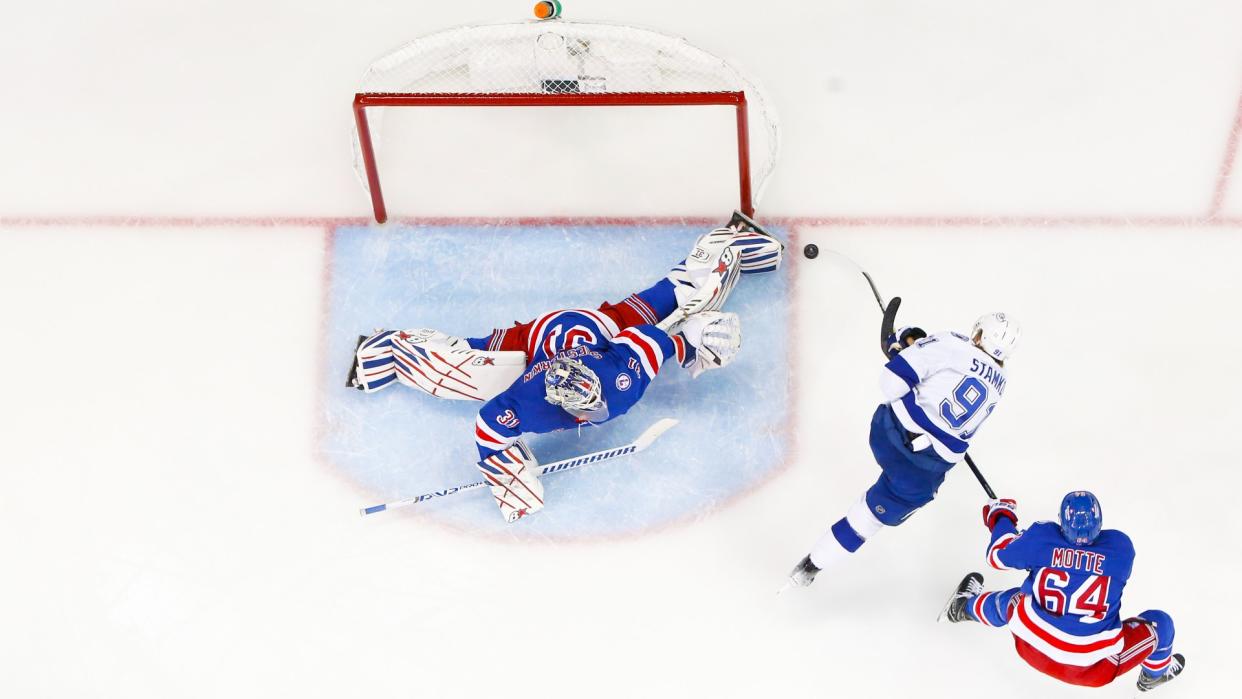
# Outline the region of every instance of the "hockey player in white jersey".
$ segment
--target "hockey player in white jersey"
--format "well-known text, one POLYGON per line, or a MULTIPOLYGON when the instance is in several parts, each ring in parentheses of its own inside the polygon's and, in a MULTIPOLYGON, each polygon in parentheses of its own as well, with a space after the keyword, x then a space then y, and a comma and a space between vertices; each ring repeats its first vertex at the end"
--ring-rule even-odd
POLYGON ((1002 313, 983 315, 975 324, 970 337, 950 331, 928 335, 918 328, 906 328, 890 340, 889 360, 881 373, 880 385, 884 400, 874 412, 870 434, 870 448, 883 473, 848 512, 828 529, 790 574, 790 585, 809 586, 820 570, 849 556, 883 528, 897 526, 934 497, 947 472, 965 456, 971 440, 1002 399, 1006 384, 1004 362, 1011 356, 1021 334, 1018 322, 1002 313))

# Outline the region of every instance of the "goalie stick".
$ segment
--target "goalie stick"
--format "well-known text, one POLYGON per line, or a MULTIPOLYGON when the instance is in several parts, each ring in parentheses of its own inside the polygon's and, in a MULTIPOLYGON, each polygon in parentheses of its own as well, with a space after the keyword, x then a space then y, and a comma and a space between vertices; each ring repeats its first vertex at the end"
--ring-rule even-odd
MULTIPOLYGON (((633 442, 609 449, 602 450, 543 465, 539 471, 539 475, 566 471, 590 464, 640 452, 647 448, 666 431, 677 424, 678 420, 670 418, 663 418, 651 425, 633 442)), ((485 487, 489 485, 485 480, 448 488, 392 502, 360 508, 359 513, 363 517, 392 509, 399 508, 458 493, 467 490, 485 487)))

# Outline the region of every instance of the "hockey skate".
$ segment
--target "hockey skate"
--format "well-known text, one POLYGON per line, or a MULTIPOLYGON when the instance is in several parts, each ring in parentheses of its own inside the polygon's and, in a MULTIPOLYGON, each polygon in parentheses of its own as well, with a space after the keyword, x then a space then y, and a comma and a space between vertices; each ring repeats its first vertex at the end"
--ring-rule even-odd
POLYGON ((967 600, 971 597, 978 595, 983 592, 983 575, 973 572, 964 577, 938 617, 937 621, 947 620, 952 623, 974 620, 966 610, 967 600))
POLYGON ((784 244, 760 226, 755 221, 739 211, 734 211, 732 217, 726 227, 734 232, 730 245, 738 249, 741 260, 741 274, 750 274, 777 270, 783 260, 784 244))
POLYGON ((740 233, 751 232, 757 232, 766 235, 770 235, 750 217, 738 210, 734 210, 730 220, 726 226, 727 228, 731 228, 740 233))
POLYGON ((1141 671, 1137 683, 1137 687, 1140 692, 1145 692, 1153 689, 1176 678, 1185 668, 1185 657, 1181 654, 1173 653, 1168 669, 1162 675, 1153 677, 1148 675, 1145 670, 1141 671))
POLYGON ((813 582, 817 574, 821 569, 814 564, 811 560, 810 555, 806 555, 790 573, 787 586, 804 587, 810 586, 813 582))

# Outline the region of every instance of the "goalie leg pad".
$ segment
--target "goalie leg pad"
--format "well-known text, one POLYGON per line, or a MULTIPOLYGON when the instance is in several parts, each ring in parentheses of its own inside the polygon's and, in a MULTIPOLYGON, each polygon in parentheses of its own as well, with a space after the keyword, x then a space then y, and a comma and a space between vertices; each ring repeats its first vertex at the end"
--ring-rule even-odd
POLYGON ((511 523, 544 507, 543 488, 538 478, 538 462, 523 441, 519 440, 507 448, 483 459, 477 465, 488 483, 494 498, 506 522, 511 523))
POLYGON ((471 348, 466 340, 431 329, 415 329, 394 333, 390 339, 391 351, 397 380, 404 385, 442 399, 486 401, 508 388, 521 374, 526 364, 525 352, 513 351, 490 352, 471 348))
POLYGON ((376 392, 396 382, 398 377, 392 346, 392 337, 397 331, 385 330, 379 330, 362 340, 356 348, 354 362, 354 369, 351 373, 350 383, 354 387, 368 393, 376 392))
POLYGON ((701 236, 695 248, 683 263, 674 267, 667 277, 674 286, 675 299, 679 309, 690 315, 703 311, 719 310, 724 304, 740 277, 740 256, 728 243, 734 233, 729 229, 721 229, 701 236))
POLYGON ((784 245, 770 236, 753 234, 738 234, 734 239, 731 245, 740 252, 740 268, 741 274, 751 274, 775 271, 779 268, 783 259, 784 245))

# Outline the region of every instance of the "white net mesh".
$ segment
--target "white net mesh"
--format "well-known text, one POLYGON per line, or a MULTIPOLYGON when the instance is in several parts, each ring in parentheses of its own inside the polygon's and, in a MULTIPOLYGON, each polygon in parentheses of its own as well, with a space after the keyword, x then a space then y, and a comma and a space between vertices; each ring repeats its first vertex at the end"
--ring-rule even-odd
MULTIPOLYGON (((683 39, 629 26, 559 21, 458 27, 416 39, 375 61, 364 74, 358 93, 548 94, 583 93, 665 93, 745 91, 748 106, 752 200, 757 205, 776 160, 779 142, 776 115, 758 88, 724 60, 692 46, 683 39)), ((373 145, 379 153, 384 108, 367 110, 373 145)), ((364 187, 368 186, 360 142, 354 132, 355 168, 364 187)))

